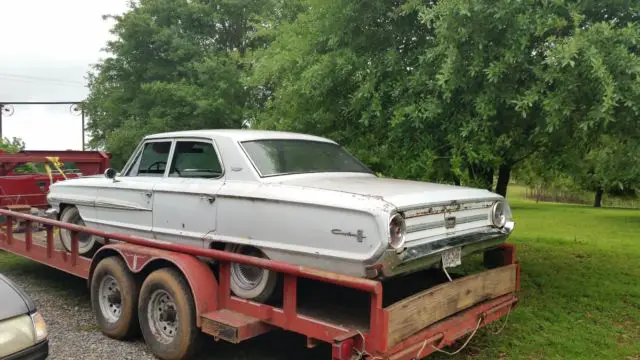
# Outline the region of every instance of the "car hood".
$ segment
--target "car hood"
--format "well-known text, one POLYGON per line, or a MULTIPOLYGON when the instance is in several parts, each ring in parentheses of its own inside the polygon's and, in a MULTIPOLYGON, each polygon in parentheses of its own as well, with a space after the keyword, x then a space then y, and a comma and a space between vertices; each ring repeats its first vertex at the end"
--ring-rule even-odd
POLYGON ((319 176, 294 176, 277 182, 282 184, 315 188, 356 194, 381 198, 399 208, 405 208, 430 204, 448 203, 454 200, 460 202, 476 200, 483 200, 498 199, 502 197, 487 190, 450 185, 398 179, 382 178, 370 175, 348 175, 336 176, 332 174, 319 176))
POLYGON ((17 316, 30 313, 35 310, 35 306, 28 296, 14 283, 4 276, 0 274, 0 321, 17 316))

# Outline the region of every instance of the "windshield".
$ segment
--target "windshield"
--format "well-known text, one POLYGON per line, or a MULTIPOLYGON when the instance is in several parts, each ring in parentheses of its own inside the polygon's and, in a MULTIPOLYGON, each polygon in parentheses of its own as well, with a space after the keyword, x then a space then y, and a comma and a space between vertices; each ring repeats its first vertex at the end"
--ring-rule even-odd
POLYGON ((243 142, 242 145, 262 177, 267 176, 322 172, 362 172, 371 173, 371 171, 358 160, 336 144, 316 141, 296 140, 257 140, 243 142))

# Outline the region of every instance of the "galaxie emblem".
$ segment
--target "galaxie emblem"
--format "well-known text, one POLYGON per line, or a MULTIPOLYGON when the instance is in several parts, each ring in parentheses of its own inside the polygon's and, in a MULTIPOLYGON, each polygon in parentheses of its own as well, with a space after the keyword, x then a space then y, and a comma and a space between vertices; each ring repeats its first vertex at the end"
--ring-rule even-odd
POLYGON ((456 217, 454 216, 448 216, 450 217, 445 217, 445 228, 448 229, 454 228, 456 224, 456 217))
POLYGON ((359 229, 356 233, 348 232, 344 232, 340 229, 332 229, 331 232, 332 234, 337 235, 347 236, 356 238, 358 242, 363 242, 366 237, 364 234, 363 230, 359 229))

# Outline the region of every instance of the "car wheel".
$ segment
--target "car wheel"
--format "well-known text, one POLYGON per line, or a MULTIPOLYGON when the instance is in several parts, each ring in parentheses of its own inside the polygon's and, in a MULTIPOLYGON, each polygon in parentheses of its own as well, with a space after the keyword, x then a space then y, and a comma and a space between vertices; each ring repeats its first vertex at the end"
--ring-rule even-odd
MULTIPOLYGON (((78 251, 81 256, 91 257, 100 246, 100 245, 95 236, 84 233, 79 234, 78 251)), ((86 226, 78 210, 75 206, 69 206, 64 209, 60 217, 60 221, 67 223, 83 226, 86 226)), ((69 252, 71 252, 72 237, 72 231, 66 229, 60 228, 59 231, 62 244, 65 249, 69 252)))
POLYGON ((162 268, 151 273, 145 280, 141 288, 138 306, 138 315, 143 336, 152 353, 159 358, 165 360, 187 359, 199 349, 201 333, 196 324, 196 308, 190 288, 183 276, 177 270, 170 268, 162 268))
MULTIPOLYGON (((231 279, 230 284, 231 291, 237 296, 246 299, 258 302, 265 302, 271 298, 275 291, 278 280, 278 273, 261 268, 238 263, 231 263, 230 270, 230 275, 231 279)), ((233 244, 229 244, 225 249, 227 251, 249 256, 268 258, 263 252, 253 247, 233 244)))
POLYGON ((137 306, 139 291, 139 284, 122 259, 116 256, 112 256, 100 261, 94 270, 91 281, 91 301, 98 325, 104 334, 114 339, 126 339, 138 334, 139 327, 138 325, 137 306))

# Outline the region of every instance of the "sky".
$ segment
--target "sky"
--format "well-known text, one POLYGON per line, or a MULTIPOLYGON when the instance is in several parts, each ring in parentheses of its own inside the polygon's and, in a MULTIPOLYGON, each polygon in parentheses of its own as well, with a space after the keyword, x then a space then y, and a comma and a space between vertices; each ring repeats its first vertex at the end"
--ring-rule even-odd
MULTIPOLYGON (((86 75, 91 66, 107 56, 102 50, 112 36, 109 32, 114 21, 101 19, 104 14, 120 14, 127 10, 129 0, 0 0, 0 102, 41 101, 80 101, 85 99, 88 93, 86 86, 86 75)), ((80 150, 82 146, 82 134, 81 117, 72 113, 69 105, 14 105, 13 115, 3 114, 2 133, 5 138, 19 137, 25 140, 27 150, 80 150)))

